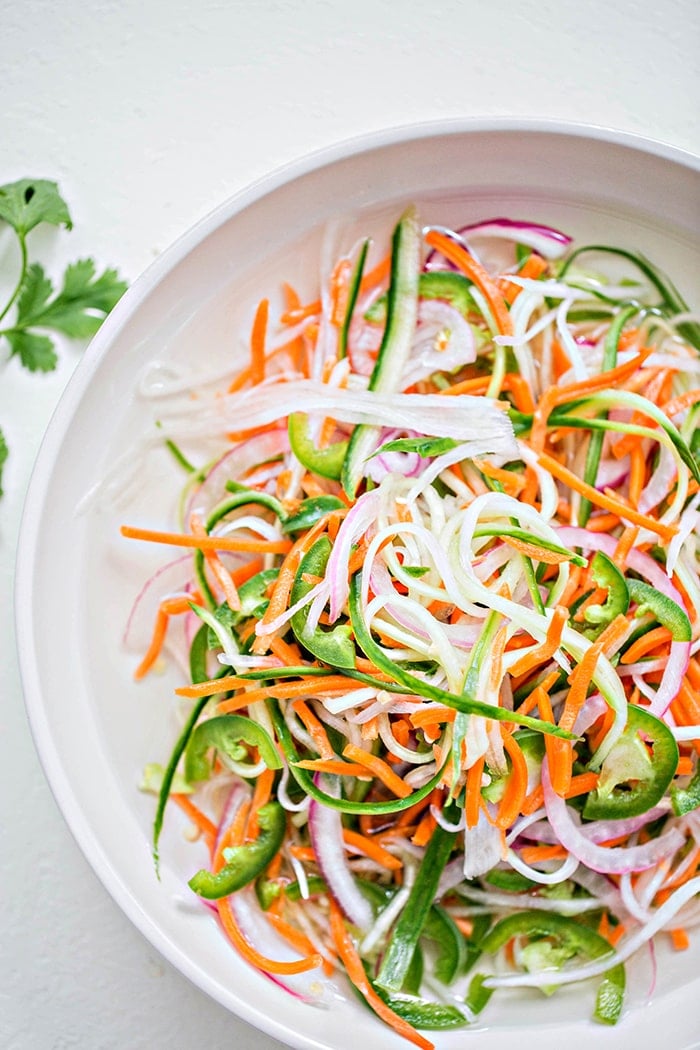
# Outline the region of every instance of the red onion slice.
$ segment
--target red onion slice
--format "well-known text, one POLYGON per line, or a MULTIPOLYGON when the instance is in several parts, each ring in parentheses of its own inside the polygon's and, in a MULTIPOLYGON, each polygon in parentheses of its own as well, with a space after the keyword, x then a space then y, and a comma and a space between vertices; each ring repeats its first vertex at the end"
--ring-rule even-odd
MULTIPOLYGON (((261 913, 253 889, 244 888, 226 898, 223 906, 229 908, 232 916, 246 940, 256 949, 282 961, 293 961, 299 958, 299 954, 273 929, 261 913)), ((317 968, 297 975, 286 975, 282 977, 264 970, 259 971, 276 985, 294 997, 312 1005, 318 1005, 324 1000, 330 986, 321 969, 317 968)))
POLYGON ((189 498, 185 516, 188 521, 193 512, 205 515, 227 495, 226 484, 229 480, 241 481, 246 473, 252 468, 289 451, 288 431, 284 428, 264 433, 239 443, 217 460, 201 484, 189 498))
POLYGON ((542 783, 546 811, 549 822, 559 842, 590 869, 605 874, 622 874, 628 872, 646 870, 672 854, 683 845, 686 837, 675 827, 647 843, 633 847, 604 847, 592 842, 575 823, 570 809, 565 800, 559 797, 552 788, 547 759, 542 762, 542 783))
POLYGON ((457 232, 463 237, 492 237, 505 238, 532 248, 545 258, 552 259, 560 258, 572 243, 572 238, 561 231, 546 225, 498 217, 461 227, 457 232))

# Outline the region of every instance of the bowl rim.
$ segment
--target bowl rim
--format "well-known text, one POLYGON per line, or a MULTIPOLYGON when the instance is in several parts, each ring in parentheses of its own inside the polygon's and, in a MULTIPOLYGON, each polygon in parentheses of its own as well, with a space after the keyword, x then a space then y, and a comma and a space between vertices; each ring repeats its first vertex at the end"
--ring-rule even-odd
MULTIPOLYGON (((23 600, 31 591, 44 492, 55 467, 60 448, 87 387, 120 329, 137 311, 155 287, 216 230, 241 211, 291 181, 356 155, 414 140, 442 136, 478 134, 543 135, 593 140, 651 155, 700 174, 700 155, 663 141, 601 125, 548 119, 487 116, 443 119, 404 123, 351 136, 293 158, 233 193, 185 230, 140 273, 90 342, 63 391, 46 428, 31 473, 21 517, 15 564, 14 605, 16 644, 24 704, 34 745, 49 787, 71 835, 105 889, 134 926, 161 955, 200 990, 232 1012, 231 1007, 215 995, 206 976, 179 949, 140 906, 109 861, 88 826, 72 784, 45 721, 41 717, 43 691, 39 671, 33 659, 35 644, 30 601, 23 600)), ((252 1004, 237 998, 235 1014, 245 1022, 288 1045, 305 1048, 322 1046, 312 1036, 301 1034, 252 1004)))

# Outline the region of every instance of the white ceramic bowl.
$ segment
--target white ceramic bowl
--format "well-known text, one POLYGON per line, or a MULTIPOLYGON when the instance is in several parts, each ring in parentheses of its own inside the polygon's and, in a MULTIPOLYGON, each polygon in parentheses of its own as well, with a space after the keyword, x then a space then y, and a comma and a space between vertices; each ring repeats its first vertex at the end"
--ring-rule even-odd
MULTIPOLYGON (((51 422, 32 479, 22 526, 17 578, 17 629, 26 701, 37 748, 58 803, 83 852, 114 899, 158 950, 209 995, 259 1028, 294 1046, 341 1049, 404 1046, 340 984, 331 1009, 316 1009, 295 1001, 237 959, 208 915, 188 900, 184 882, 194 868, 192 848, 182 841, 182 824, 170 813, 162 845, 162 882, 156 880, 149 851, 154 801, 136 790, 144 763, 166 757, 175 732, 170 702, 176 671, 133 684, 133 661, 120 649, 121 634, 133 597, 151 569, 164 560, 162 550, 145 550, 118 537, 122 520, 159 527, 171 519, 177 479, 164 460, 151 456, 142 465, 143 488, 124 506, 77 513, 78 504, 125 448, 138 455, 136 438, 152 426, 152 410, 135 395, 136 377, 154 360, 223 367, 236 353, 255 301, 291 274, 297 285, 312 291, 322 224, 335 217, 361 214, 357 228, 370 233, 394 219, 403 203, 416 200, 429 221, 464 223, 498 214, 550 223, 588 241, 602 241, 641 250, 668 270, 692 302, 700 259, 700 218, 697 207, 699 161, 671 148, 596 128, 488 121, 417 126, 346 143, 279 171, 227 202, 178 241, 135 283, 90 345, 51 422)), ((489 1010, 487 1030, 436 1035, 435 1044, 446 1050, 478 1040, 481 1049, 505 1045, 503 1026, 518 1025, 522 1050, 567 1045, 649 1046, 674 1023, 677 1046, 688 1046, 698 1031, 692 1004, 700 992, 700 943, 686 953, 658 952, 659 974, 650 1006, 644 976, 622 1023, 613 1031, 590 1027, 591 990, 562 992, 550 1000, 528 996, 489 1010)))

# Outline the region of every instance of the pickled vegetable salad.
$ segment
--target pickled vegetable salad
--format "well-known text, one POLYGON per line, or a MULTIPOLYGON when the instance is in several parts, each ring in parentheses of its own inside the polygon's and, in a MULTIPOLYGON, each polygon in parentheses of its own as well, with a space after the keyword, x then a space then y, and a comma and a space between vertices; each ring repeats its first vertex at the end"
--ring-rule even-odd
POLYGON ((411 208, 399 220, 386 258, 368 241, 352 247, 323 278, 318 301, 303 302, 287 284, 283 312, 271 323, 268 299, 255 312, 248 363, 222 389, 158 406, 169 449, 186 473, 179 531, 159 533, 125 525, 124 536, 190 548, 145 584, 126 634, 133 645, 138 617, 155 617, 153 639, 135 673, 140 679, 160 660, 164 644, 189 664, 184 725, 166 766, 149 768, 145 786, 156 792, 155 855, 168 800, 179 803, 198 831, 190 889, 214 910, 226 935, 245 960, 297 997, 317 1002, 333 973, 342 971, 380 1018, 419 1047, 432 1045, 417 1029, 448 1029, 474 1022, 491 998, 519 985, 545 990, 591 978, 592 1017, 613 1025, 623 1010, 626 961, 654 937, 680 951, 700 918, 700 701, 698 543, 700 327, 669 280, 641 255, 608 246, 572 247, 569 237, 548 227, 497 219, 456 231, 421 226, 411 208), (195 468, 196 441, 221 435, 222 453, 214 462, 195 468), (605 278, 610 263, 623 278, 605 278))

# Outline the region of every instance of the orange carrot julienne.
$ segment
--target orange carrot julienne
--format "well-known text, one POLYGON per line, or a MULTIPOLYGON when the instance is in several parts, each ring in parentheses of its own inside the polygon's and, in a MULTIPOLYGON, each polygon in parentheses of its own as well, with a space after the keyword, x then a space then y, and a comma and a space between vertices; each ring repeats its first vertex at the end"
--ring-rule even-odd
POLYGON ((506 782, 506 788, 502 799, 499 804, 496 823, 499 828, 508 828, 514 823, 518 816, 527 793, 528 779, 528 767, 521 748, 515 739, 511 734, 507 733, 503 735, 503 746, 511 762, 511 770, 506 782))
POLYGON ((397 1034, 410 1041, 423 1050, 434 1050, 434 1045, 409 1024, 392 1011, 375 992, 365 972, 363 963, 346 928, 340 908, 331 897, 330 902, 330 927, 336 950, 350 980, 362 995, 372 1010, 395 1030, 397 1034))
POLYGON ((467 827, 472 828, 478 824, 479 820, 482 780, 485 761, 482 756, 468 768, 467 772, 465 790, 466 795, 465 806, 465 814, 467 827))
POLYGON ((399 870, 403 865, 401 860, 370 838, 348 828, 343 828, 343 839, 346 845, 354 848, 372 859, 381 866, 392 871, 399 870))
POLYGON ((239 928, 233 915, 227 896, 216 901, 219 916, 225 931, 235 947, 244 959, 257 969, 268 972, 283 975, 291 975, 315 969, 322 965, 323 960, 321 955, 317 953, 311 954, 294 961, 286 962, 271 959, 263 955, 250 944, 239 928))
POLYGON ((688 949, 690 945, 690 941, 687 932, 684 928, 680 927, 670 930, 669 932, 674 950, 679 951, 688 949))
POLYGON ((650 631, 638 639, 624 652, 620 658, 620 663, 625 664, 629 664, 634 663, 642 657, 656 648, 669 643, 672 639, 671 631, 665 627, 661 626, 650 631))
POLYGON ((141 662, 134 672, 134 680, 141 680, 153 666, 161 653, 165 639, 170 616, 189 611, 191 605, 201 605, 202 599, 198 592, 193 592, 192 596, 185 596, 163 600, 159 606, 150 644, 141 662))
POLYGON ((526 653, 513 664, 510 670, 511 676, 515 678, 528 673, 541 664, 551 659, 561 644, 562 634, 568 620, 568 609, 562 605, 558 605, 555 610, 548 627, 546 638, 537 648, 530 653, 526 653))
POLYGON ((663 405, 662 409, 669 419, 700 401, 700 388, 695 388, 684 393, 663 405))
MULTIPOLYGON (((251 703, 269 696, 284 699, 305 695, 322 696, 330 693, 345 692, 365 688, 363 684, 342 675, 329 675, 322 677, 315 677, 289 683, 282 683, 264 688, 256 688, 243 694, 249 698, 251 703)), ((193 698, 225 692, 235 689, 242 690, 251 683, 235 674, 183 687, 178 687, 175 691, 177 695, 193 698)))
MULTIPOLYGON (((326 529, 330 520, 344 516, 347 511, 341 510, 334 510, 325 515, 293 544, 289 546, 270 597, 268 606, 260 622, 262 626, 268 625, 286 610, 299 562, 315 541, 326 529)), ((270 646, 265 633, 257 635, 252 651, 258 654, 270 646)))
MULTIPOLYGON (((239 611, 241 606, 237 589, 231 575, 221 561, 216 551, 207 550, 203 553, 205 560, 221 589, 230 609, 234 611, 239 611)), ((192 514, 190 520, 190 527, 193 535, 199 539, 204 539, 208 535, 202 522, 196 514, 192 514)))
POLYGON ((505 336, 513 333, 512 323, 506 302, 494 279, 473 257, 466 249, 437 230, 429 230, 425 236, 426 243, 437 250, 463 273, 473 281, 483 294, 488 304, 499 332, 505 336))
POLYGON ((615 387, 639 368, 651 351, 646 349, 629 361, 605 372, 587 379, 560 386, 552 386, 545 390, 536 407, 530 439, 531 446, 538 451, 543 447, 548 417, 555 407, 568 401, 572 401, 603 389, 615 387))
POLYGON ((275 772, 268 768, 261 772, 257 778, 250 807, 246 830, 246 837, 250 839, 255 839, 258 835, 258 814, 260 810, 270 799, 271 791, 275 778, 275 772))
POLYGON ((621 518, 634 523, 659 535, 663 540, 668 541, 673 538, 677 531, 676 527, 664 525, 648 515, 642 514, 634 509, 622 503, 620 499, 601 492, 585 482, 547 453, 539 452, 538 459, 540 463, 553 476, 584 496, 592 503, 616 514, 621 518))
POLYGON ((520 852, 522 860, 527 864, 533 865, 543 861, 557 859, 565 859, 568 854, 566 849, 560 845, 556 844, 554 845, 536 845, 524 847, 520 852))
POLYGON ((251 381, 254 386, 261 383, 265 376, 265 341, 268 321, 269 303, 268 299, 261 299, 255 314, 251 334, 251 381))
POLYGON ((293 764, 297 767, 317 772, 323 772, 336 775, 357 777, 358 778, 367 780, 372 779, 372 774, 367 768, 356 763, 347 762, 339 758, 332 759, 305 759, 293 764))
POLYGON ((395 773, 386 762, 376 756, 349 742, 343 750, 343 757, 366 767, 387 787, 399 798, 408 797, 412 792, 412 788, 395 773))
POLYGON ((236 539, 229 536, 208 536, 203 539, 189 534, 182 534, 122 525, 119 532, 126 538, 134 539, 201 550, 247 552, 287 554, 293 545, 288 540, 277 541, 236 539))
MULTIPOLYGON (((525 278, 536 279, 546 271, 548 264, 542 257, 533 251, 527 258, 519 270, 517 276, 525 278)), ((512 282, 506 277, 503 281, 503 291, 504 297, 508 303, 512 305, 523 290, 522 287, 512 282)))
POLYGON ((217 835, 217 831, 216 827, 213 823, 190 799, 186 794, 174 793, 171 797, 181 808, 206 839, 210 848, 213 844, 217 835))
POLYGON ((326 759, 332 759, 336 757, 327 735, 325 728, 315 714, 303 699, 297 698, 292 703, 292 708, 300 719, 312 739, 321 758, 326 759))
POLYGON ((414 834, 411 839, 413 844, 419 846, 425 846, 431 839, 437 824, 437 822, 431 810, 427 810, 422 817, 414 834))
POLYGON ((620 613, 605 629, 596 641, 592 643, 569 677, 570 688, 559 723, 560 728, 572 731, 578 715, 586 699, 588 690, 595 672, 598 660, 605 652, 608 646, 615 645, 628 630, 628 622, 625 616, 620 613))
POLYGON ((277 933, 290 943, 296 950, 309 956, 317 953, 317 949, 311 940, 303 933, 298 929, 274 913, 267 911, 265 916, 277 933))

